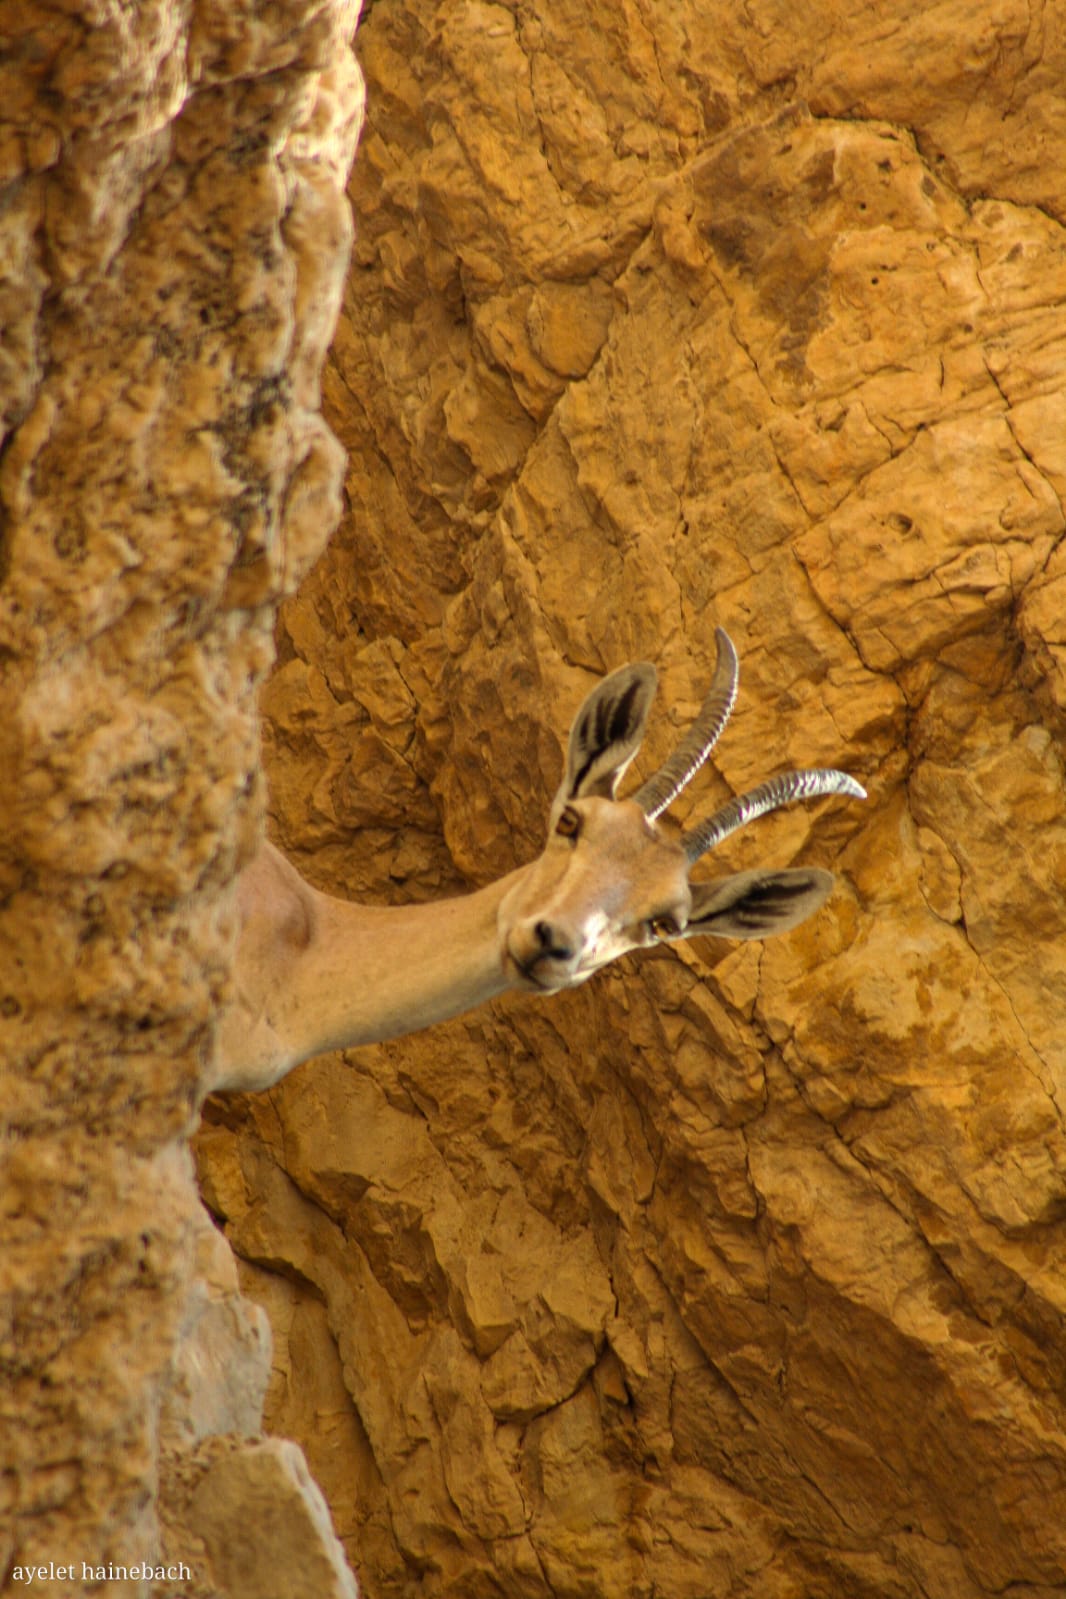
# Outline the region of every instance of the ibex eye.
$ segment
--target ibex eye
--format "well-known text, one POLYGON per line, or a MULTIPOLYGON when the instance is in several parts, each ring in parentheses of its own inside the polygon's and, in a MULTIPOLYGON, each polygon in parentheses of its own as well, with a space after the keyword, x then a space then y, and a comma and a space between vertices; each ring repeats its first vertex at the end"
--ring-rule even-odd
POLYGON ((679 925, 673 917, 666 915, 660 915, 652 918, 649 922, 649 931, 658 939, 669 939, 677 937, 681 930, 679 925))
POLYGON ((572 807, 566 807, 562 812, 556 824, 555 833, 565 837, 576 837, 580 829, 580 816, 572 807))

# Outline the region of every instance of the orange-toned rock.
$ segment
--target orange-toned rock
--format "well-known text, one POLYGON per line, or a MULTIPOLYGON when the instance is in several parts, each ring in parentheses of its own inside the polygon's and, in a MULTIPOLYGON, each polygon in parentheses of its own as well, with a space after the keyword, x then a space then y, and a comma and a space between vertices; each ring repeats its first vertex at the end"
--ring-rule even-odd
POLYGON ((348 49, 352 4, 153 3, 77 14, 16 4, 0 17, 0 429, 0 1024, 5 1112, 0 1570, 61 1559, 190 1561, 189 1596, 354 1591, 298 1441, 369 1596, 825 1599, 1046 1599, 1066 1587, 1066 1092, 1064 360, 1064 22, 1019 0, 821 6, 672 4, 648 8, 375 0, 359 35, 369 123, 350 189, 359 228, 342 317, 321 382, 350 236, 342 188, 363 101, 348 49), (270 664, 273 612, 320 551, 341 503, 338 439, 348 452, 343 529, 281 615, 277 669, 261 697, 273 831, 316 884, 380 902, 432 898, 497 876, 538 848, 570 713, 597 673, 640 656, 660 665, 663 698, 640 769, 650 771, 698 705, 723 623, 741 648, 741 699, 725 740, 684 803, 697 809, 790 764, 843 764, 869 786, 869 805, 788 811, 728 842, 722 868, 803 860, 833 866, 841 884, 820 916, 767 946, 683 947, 628 960, 549 1005, 514 997, 424 1034, 305 1066, 268 1095, 213 1102, 197 1146, 202 1191, 238 1262, 198 1211, 186 1147, 228 978, 230 880, 255 843, 262 796, 255 690, 270 664))

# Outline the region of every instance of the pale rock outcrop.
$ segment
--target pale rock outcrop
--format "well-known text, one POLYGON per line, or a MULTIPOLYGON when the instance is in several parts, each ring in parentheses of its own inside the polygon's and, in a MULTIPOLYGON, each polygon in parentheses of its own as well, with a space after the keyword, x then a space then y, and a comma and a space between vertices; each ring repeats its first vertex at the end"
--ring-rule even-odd
POLYGON ((263 1390, 270 1372, 266 1317, 238 1295, 232 1256, 205 1220, 187 1145, 206 1077, 233 934, 229 881, 253 847, 262 815, 255 691, 272 655, 273 605, 293 587, 332 527, 339 503, 342 454, 319 414, 318 380, 351 246, 345 186, 363 95, 349 46, 358 8, 350 0, 288 0, 284 6, 153 0, 135 7, 6 5, 0 13, 0 1585, 28 1592, 140 1594, 158 1590, 142 1573, 190 1568, 184 1595, 354 1594, 354 1581, 296 1446, 260 1437, 263 1390), (221 1531, 270 1507, 285 1531, 267 1580, 221 1531), (25 1591, 25 1567, 63 1568, 25 1591))
POLYGON ((369 1595, 813 1596, 969 1599, 1004 1590, 1044 1599, 1066 1584, 1066 1061, 1066 842, 1061 755, 1066 697, 1063 374, 1066 346, 1061 21, 1020 3, 835 6, 520 4, 375 2, 356 41, 369 89, 369 121, 350 189, 359 221, 354 269, 325 384, 328 417, 347 448, 350 516, 282 620, 279 669, 263 693, 274 831, 316 883, 378 901, 436 896, 499 874, 537 849, 569 714, 596 673, 640 656, 659 663, 663 701, 642 770, 659 758, 700 700, 721 622, 741 650, 741 701, 711 771, 688 792, 694 806, 791 764, 840 763, 868 784, 870 804, 785 813, 729 843, 724 868, 804 859, 834 866, 842 885, 818 918, 766 947, 689 947, 627 961, 548 1005, 516 997, 417 1037, 306 1066, 268 1095, 213 1106, 198 1147, 204 1190, 276 1332, 269 1424, 302 1441, 369 1595))

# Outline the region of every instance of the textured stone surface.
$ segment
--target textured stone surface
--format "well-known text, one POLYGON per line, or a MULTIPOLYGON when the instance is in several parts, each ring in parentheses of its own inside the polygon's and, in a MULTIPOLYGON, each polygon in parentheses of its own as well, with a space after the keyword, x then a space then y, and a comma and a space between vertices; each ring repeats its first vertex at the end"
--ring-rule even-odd
POLYGON ((817 919, 766 947, 691 947, 625 962, 551 1005, 514 998, 415 1038, 308 1065, 267 1096, 216 1105, 199 1147, 204 1189, 275 1329, 270 1425, 302 1440, 369 1595, 974 1599, 1000 1590, 1045 1599, 1066 1585, 1066 1059, 1066 835, 1061 758, 1066 692, 1063 357, 1066 346, 1064 27, 1056 9, 1013 2, 797 6, 375 3, 358 37, 370 115, 351 190, 359 221, 355 266, 325 385, 328 417, 350 452, 343 530, 282 617, 280 667, 263 695, 274 832, 319 885, 381 901, 429 898, 499 874, 537 849, 569 714, 596 673, 642 655, 660 664, 664 694, 644 771, 694 710, 712 667, 714 624, 728 626, 742 654, 741 702, 695 806, 789 764, 842 763, 869 785, 870 805, 790 812, 729 843, 726 865, 832 863, 842 885, 817 919))
MULTIPOLYGON (((362 86, 348 47, 356 9, 343 1, 295 0, 275 8, 192 0, 48 5, 12 0, 0 9, 0 875, 0 1205, 0 1587, 25 1565, 157 1566, 171 1509, 159 1493, 219 1429, 232 1462, 214 1503, 241 1518, 245 1432, 257 1433, 269 1362, 265 1317, 238 1297, 234 1264, 201 1213, 188 1146, 225 985, 232 932, 228 882, 255 840, 262 807, 254 688, 270 660, 273 606, 320 549, 339 505, 341 454, 319 415, 318 377, 339 299, 351 236, 344 185, 360 114, 362 86)), ((322 1515, 289 1512, 292 1570, 339 1557, 322 1515)), ((187 1594, 262 1594, 267 1590, 232 1557, 210 1577, 199 1566, 187 1594)), ((196 1515, 167 1554, 190 1562, 196 1515)), ((304 1495, 290 1458, 281 1508, 304 1495)), ((108 1584, 109 1594, 148 1592, 134 1579, 108 1584)), ((32 1591, 81 1592, 65 1579, 32 1591)))
POLYGON ((357 1584, 333 1529, 327 1504, 309 1473, 302 1451, 294 1442, 273 1438, 234 1440, 214 1438, 198 1450, 185 1455, 171 1477, 165 1502, 172 1565, 179 1564, 178 1545, 195 1573, 194 1581, 180 1580, 174 1587, 175 1599, 211 1599, 214 1595, 247 1594, 269 1599, 360 1599, 357 1584))

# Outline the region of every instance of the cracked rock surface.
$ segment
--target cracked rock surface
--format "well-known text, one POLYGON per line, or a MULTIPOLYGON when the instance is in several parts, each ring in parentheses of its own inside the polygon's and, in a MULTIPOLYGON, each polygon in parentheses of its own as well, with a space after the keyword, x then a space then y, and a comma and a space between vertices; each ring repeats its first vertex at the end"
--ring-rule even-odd
POLYGON ((369 92, 368 125, 350 189, 359 222, 355 261, 325 384, 328 419, 349 451, 342 531, 282 615, 279 667, 263 697, 274 835, 321 887, 381 902, 437 897, 495 877, 538 850, 570 714, 597 674, 638 657, 660 665, 661 704, 639 775, 664 755, 703 695, 721 623, 741 653, 741 698, 726 737, 683 803, 698 810, 789 765, 841 764, 866 783, 870 803, 789 810, 728 842, 723 868, 811 861, 839 872, 838 891, 813 921, 764 947, 696 944, 628 959, 551 1004, 515 997, 415 1037, 305 1066, 268 1095, 216 1103, 198 1145, 204 1191, 275 1331, 268 1425, 301 1442, 371 1599, 464 1595, 791 1599, 1049 1599, 1066 1585, 1066 858, 1062 755, 1066 718, 1066 232, 1066 28, 1060 8, 1003 0, 904 5, 650 4, 376 0, 356 41, 369 92))

